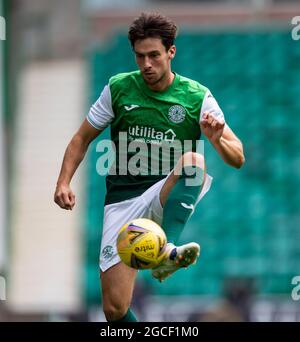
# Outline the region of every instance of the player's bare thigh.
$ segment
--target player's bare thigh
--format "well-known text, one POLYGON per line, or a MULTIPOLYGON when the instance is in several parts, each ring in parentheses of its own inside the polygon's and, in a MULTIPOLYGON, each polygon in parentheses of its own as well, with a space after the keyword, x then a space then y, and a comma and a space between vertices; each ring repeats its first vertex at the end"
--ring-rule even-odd
POLYGON ((102 294, 103 302, 103 310, 108 321, 117 320, 121 318, 126 314, 131 302, 137 271, 134 269, 127 266, 124 263, 120 262, 113 266, 106 271, 101 273, 102 294))
POLYGON ((163 186, 160 192, 160 201, 163 208, 165 206, 164 205, 172 188, 174 187, 179 177, 182 172, 181 171, 184 166, 197 166, 201 168, 205 171, 205 161, 203 155, 193 152, 188 152, 183 155, 182 156, 177 163, 174 169, 169 176, 163 186))

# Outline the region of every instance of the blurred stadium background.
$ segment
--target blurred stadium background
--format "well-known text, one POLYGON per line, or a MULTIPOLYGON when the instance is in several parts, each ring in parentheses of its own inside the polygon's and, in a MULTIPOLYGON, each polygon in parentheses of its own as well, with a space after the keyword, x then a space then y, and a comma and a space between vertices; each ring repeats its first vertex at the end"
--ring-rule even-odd
MULTIPOLYGON (((202 245, 202 255, 197 266, 179 272, 161 285, 150 278, 150 272, 140 272, 133 305, 140 319, 146 321, 300 321, 300 304, 291 297, 293 276, 300 275, 300 153, 299 117, 300 107, 300 42, 292 39, 291 19, 300 13, 300 1, 274 0, 182 1, 168 0, 0 0, 0 15, 6 19, 6 41, 0 41, 0 106, 1 110, 0 187, 0 275, 6 283, 6 300, 0 300, 0 321, 104 321, 98 282, 98 257, 103 213, 104 179, 96 173, 97 152, 93 143, 72 184, 77 196, 77 204, 73 212, 62 211, 52 202, 55 185, 65 146, 110 77, 115 73, 137 69, 126 37, 129 24, 142 10, 157 10, 173 18, 180 27, 173 70, 208 86, 213 92, 225 114, 227 121, 244 143, 246 163, 242 170, 235 170, 225 165, 207 142, 204 147, 208 171, 214 178, 213 188, 203 200, 185 230, 182 241, 195 240, 202 245)), ((107 130, 101 138, 110 137, 107 130)))

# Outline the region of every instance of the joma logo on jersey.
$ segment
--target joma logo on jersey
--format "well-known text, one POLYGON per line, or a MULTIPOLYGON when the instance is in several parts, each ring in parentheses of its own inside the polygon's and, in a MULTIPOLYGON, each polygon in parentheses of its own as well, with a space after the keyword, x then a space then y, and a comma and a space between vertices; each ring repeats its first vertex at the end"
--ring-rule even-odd
POLYGON ((126 111, 131 111, 132 110, 141 107, 138 105, 133 104, 131 105, 126 105, 128 106, 125 105, 124 107, 126 111))
POLYGON ((160 131, 157 131, 152 127, 143 126, 141 127, 137 125, 133 127, 131 126, 130 125, 128 132, 129 132, 129 136, 131 139, 138 138, 144 138, 146 142, 151 142, 152 140, 159 141, 173 142, 176 136, 176 135, 172 129, 170 129, 164 132, 160 131))

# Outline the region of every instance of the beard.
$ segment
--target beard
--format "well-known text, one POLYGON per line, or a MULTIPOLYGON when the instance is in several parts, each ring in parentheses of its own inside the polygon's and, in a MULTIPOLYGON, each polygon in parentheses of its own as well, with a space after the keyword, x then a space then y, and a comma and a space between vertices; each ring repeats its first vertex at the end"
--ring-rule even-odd
POLYGON ((164 72, 162 75, 156 76, 154 73, 152 77, 148 78, 147 79, 147 75, 142 74, 143 76, 144 81, 148 84, 153 86, 154 85, 158 83, 163 80, 166 74, 164 72))

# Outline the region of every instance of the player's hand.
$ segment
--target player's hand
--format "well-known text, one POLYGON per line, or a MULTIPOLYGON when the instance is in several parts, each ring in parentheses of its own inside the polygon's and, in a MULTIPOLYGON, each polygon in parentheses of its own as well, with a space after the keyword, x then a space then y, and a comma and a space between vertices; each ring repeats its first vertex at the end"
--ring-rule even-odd
POLYGON ((225 122, 222 118, 222 120, 218 120, 212 115, 207 112, 205 112, 201 120, 200 124, 201 130, 205 135, 211 142, 215 142, 219 141, 223 133, 223 131, 225 126, 225 122))
POLYGON ((54 196, 54 200, 62 209, 71 210, 72 210, 75 204, 75 196, 72 191, 69 185, 65 184, 57 184, 57 185, 54 196))

